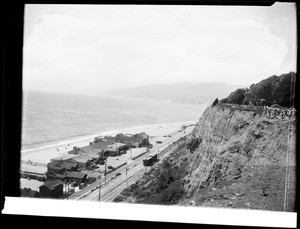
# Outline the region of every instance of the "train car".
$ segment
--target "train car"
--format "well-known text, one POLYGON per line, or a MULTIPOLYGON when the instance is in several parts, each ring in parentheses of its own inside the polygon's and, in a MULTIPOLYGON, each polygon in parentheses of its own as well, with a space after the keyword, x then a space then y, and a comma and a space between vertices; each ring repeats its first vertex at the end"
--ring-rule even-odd
POLYGON ((143 164, 144 166, 148 166, 152 165, 156 160, 157 162, 157 153, 152 153, 143 160, 143 164))

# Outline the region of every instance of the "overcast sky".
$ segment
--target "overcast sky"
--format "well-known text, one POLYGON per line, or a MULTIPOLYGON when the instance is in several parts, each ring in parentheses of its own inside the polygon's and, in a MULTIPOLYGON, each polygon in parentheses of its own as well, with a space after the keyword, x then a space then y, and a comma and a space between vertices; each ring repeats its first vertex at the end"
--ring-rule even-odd
POLYGON ((106 89, 161 83, 196 82, 222 82, 241 85, 250 85, 274 74, 278 75, 292 71, 296 71, 296 12, 294 3, 277 3, 271 7, 178 6, 132 5, 25 5, 25 17, 23 59, 23 89, 29 89, 72 93, 93 94, 106 89))

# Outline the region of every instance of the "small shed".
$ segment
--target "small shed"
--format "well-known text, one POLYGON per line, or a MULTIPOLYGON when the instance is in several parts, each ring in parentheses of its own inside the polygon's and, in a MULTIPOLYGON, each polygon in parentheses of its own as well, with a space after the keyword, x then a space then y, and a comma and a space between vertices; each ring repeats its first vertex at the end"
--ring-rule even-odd
POLYGON ((39 190, 42 197, 58 197, 62 195, 63 193, 63 181, 56 179, 58 180, 51 181, 47 181, 41 186, 40 186, 39 190))

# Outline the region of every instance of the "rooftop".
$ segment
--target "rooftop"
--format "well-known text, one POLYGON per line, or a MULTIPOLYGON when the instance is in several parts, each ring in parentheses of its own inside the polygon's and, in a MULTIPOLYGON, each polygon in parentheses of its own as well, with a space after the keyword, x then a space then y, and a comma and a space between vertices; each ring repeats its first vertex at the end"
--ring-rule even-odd
POLYGON ((76 157, 78 155, 70 154, 65 154, 51 159, 52 160, 65 160, 76 157))
POLYGON ((53 163, 51 162, 46 165, 51 168, 62 169, 64 168, 68 170, 69 169, 73 168, 77 166, 76 162, 69 162, 64 161, 57 163, 53 163))
POLYGON ((67 172, 65 174, 67 179, 68 178, 76 178, 83 179, 86 175, 87 177, 87 174, 80 172, 67 172))
POLYGON ((89 154, 90 156, 95 155, 99 155, 99 154, 101 150, 96 148, 93 146, 95 144, 86 146, 80 148, 80 151, 84 151, 82 152, 89 154))
POLYGON ((121 143, 116 142, 118 143, 114 143, 112 144, 107 146, 107 148, 112 149, 116 149, 121 147, 127 144, 121 143))
POLYGON ((40 187, 45 186, 50 189, 52 190, 59 185, 63 185, 65 183, 63 182, 62 181, 57 179, 58 180, 51 181, 47 181, 40 187))
POLYGON ((80 155, 76 155, 78 156, 72 159, 76 162, 82 163, 85 163, 92 159, 88 154, 82 154, 80 155))

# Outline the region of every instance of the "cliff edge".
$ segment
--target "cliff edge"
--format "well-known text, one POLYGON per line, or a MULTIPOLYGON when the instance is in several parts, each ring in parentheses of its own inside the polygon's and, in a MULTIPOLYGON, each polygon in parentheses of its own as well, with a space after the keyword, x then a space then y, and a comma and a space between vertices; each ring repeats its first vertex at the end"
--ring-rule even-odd
POLYGON ((213 107, 209 107, 202 115, 190 136, 188 136, 187 142, 195 141, 197 138, 200 143, 188 156, 189 165, 188 170, 188 175, 184 178, 185 182, 184 186, 187 193, 186 198, 181 200, 180 204, 186 205, 220 207, 252 208, 257 209, 285 211, 294 211, 295 207, 295 171, 296 167, 295 154, 296 139, 295 126, 295 121, 291 121, 275 119, 270 119, 264 116, 262 111, 247 109, 239 109, 226 106, 220 104, 213 107))

